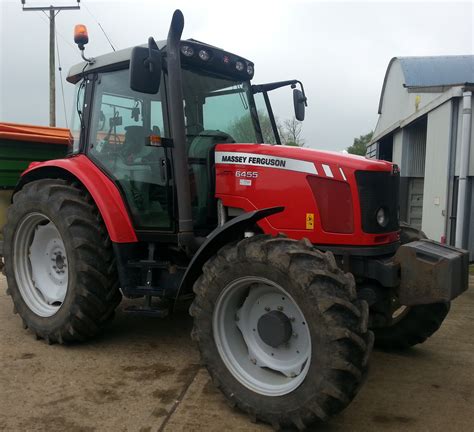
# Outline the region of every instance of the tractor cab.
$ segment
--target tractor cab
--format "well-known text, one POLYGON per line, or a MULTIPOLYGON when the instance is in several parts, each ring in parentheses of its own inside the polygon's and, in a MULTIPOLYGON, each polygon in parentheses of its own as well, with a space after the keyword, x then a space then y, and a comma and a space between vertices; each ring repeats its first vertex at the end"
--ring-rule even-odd
POLYGON ((70 154, 84 153, 116 183, 123 195, 137 231, 174 233, 180 230, 178 220, 175 216, 182 198, 176 199, 176 188, 181 183, 189 183, 192 229, 197 236, 205 236, 217 227, 217 201, 215 197, 215 149, 217 144, 234 143, 281 143, 268 96, 269 90, 289 85, 294 88, 298 82, 294 80, 268 85, 251 86, 250 81, 254 73, 254 64, 245 58, 195 40, 179 41, 179 70, 171 73, 169 44, 165 41, 119 51, 92 59, 73 67, 67 80, 77 85, 76 113, 73 123, 74 142, 70 154), (148 70, 149 54, 158 58, 154 73, 148 70), (178 124, 173 128, 173 118, 182 117, 184 129, 178 124), (172 92, 178 85, 180 94, 176 97, 172 92))

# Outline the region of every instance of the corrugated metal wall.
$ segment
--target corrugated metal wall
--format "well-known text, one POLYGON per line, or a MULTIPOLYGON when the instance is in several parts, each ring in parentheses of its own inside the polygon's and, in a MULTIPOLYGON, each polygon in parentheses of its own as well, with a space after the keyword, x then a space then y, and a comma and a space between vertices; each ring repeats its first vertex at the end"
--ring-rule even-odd
POLYGON ((407 168, 406 177, 424 177, 425 169, 426 147, 426 137, 427 125, 426 121, 419 121, 414 125, 407 128, 408 135, 407 158, 407 168))
POLYGON ((419 229, 422 229, 423 204, 424 178, 410 178, 409 181, 408 191, 407 222, 411 225, 419 229))

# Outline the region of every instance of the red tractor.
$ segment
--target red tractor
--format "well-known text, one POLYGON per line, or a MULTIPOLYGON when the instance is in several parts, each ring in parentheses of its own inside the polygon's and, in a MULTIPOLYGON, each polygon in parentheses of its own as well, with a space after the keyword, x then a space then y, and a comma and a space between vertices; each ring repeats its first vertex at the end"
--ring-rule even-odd
MULTIPOLYGON (((103 55, 71 68, 68 81, 77 84, 76 113, 70 154, 63 159, 31 164, 16 187, 4 232, 4 253, 8 290, 25 327, 50 344, 90 339, 111 319, 122 297, 145 299, 131 311, 163 317, 173 311, 176 304, 194 299, 189 311, 195 320, 192 334, 213 381, 233 404, 255 418, 279 427, 304 427, 342 411, 353 399, 364 380, 373 343, 384 348, 404 348, 423 342, 438 329, 449 310, 450 301, 468 288, 468 258, 466 252, 422 238, 422 233, 399 225, 399 170, 393 163, 281 145, 268 93, 284 86, 292 86, 296 118, 303 121, 306 99, 301 82, 294 80, 252 86, 253 62, 197 40, 181 40, 184 21, 181 11, 175 11, 167 40, 103 55)), ((75 40, 83 50, 88 35, 78 32, 75 40)))

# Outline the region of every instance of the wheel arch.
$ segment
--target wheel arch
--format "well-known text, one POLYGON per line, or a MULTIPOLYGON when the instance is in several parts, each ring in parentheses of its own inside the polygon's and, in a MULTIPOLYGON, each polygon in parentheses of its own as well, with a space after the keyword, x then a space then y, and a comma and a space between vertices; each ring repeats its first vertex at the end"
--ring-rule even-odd
POLYGON ((202 272, 202 267, 208 259, 212 256, 221 248, 228 243, 239 239, 245 230, 254 227, 259 220, 283 211, 285 207, 272 207, 244 213, 232 219, 223 225, 217 228, 208 236, 206 240, 192 258, 181 281, 176 298, 181 294, 186 294, 192 291, 192 286, 202 272))
POLYGON ((31 164, 28 169, 24 172, 16 186, 12 197, 28 183, 37 180, 47 178, 58 178, 74 182, 78 182, 91 196, 106 226, 110 238, 113 242, 120 243, 133 243, 138 241, 131 219, 120 192, 115 184, 98 168, 85 156, 81 155, 76 157, 31 164))

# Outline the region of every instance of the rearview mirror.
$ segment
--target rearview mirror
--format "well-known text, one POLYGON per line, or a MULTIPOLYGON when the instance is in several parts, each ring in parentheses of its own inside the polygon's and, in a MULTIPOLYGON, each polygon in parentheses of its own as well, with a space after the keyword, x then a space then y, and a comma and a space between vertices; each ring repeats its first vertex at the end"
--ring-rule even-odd
POLYGON ((305 117, 306 98, 301 90, 297 89, 293 89, 293 98, 294 104, 295 116, 298 121, 303 121, 305 117))
POLYGON ((153 38, 150 36, 148 43, 148 48, 142 47, 137 47, 133 48, 130 60, 130 86, 132 90, 149 94, 155 94, 159 91, 162 68, 162 62, 161 53, 153 38))

